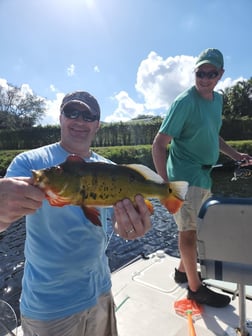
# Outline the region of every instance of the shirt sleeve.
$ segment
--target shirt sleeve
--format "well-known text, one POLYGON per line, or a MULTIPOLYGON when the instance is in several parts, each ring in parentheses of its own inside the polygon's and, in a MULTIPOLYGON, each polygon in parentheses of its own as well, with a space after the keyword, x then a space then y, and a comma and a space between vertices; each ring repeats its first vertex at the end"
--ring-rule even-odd
POLYGON ((177 138, 180 137, 181 133, 183 130, 186 119, 188 115, 189 109, 189 105, 187 102, 179 100, 180 101, 174 101, 170 107, 164 120, 160 128, 159 132, 162 133, 166 134, 173 137, 173 138, 177 138))
POLYGON ((18 154, 13 160, 7 169, 6 175, 4 176, 9 177, 21 177, 19 176, 26 177, 31 177, 32 175, 32 169, 34 169, 31 165, 30 161, 28 159, 25 155, 21 154, 18 154))

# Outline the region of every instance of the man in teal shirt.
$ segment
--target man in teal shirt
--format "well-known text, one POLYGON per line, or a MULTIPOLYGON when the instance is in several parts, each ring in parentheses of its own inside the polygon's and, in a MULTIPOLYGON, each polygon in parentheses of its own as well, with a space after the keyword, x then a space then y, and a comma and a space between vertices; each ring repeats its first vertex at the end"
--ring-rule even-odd
POLYGON ((222 95, 213 90, 224 73, 224 63, 222 53, 216 49, 206 49, 198 57, 195 67, 195 85, 179 95, 171 105, 158 133, 154 139, 152 151, 154 164, 158 173, 167 181, 183 180, 189 182, 189 187, 184 204, 178 213, 174 216, 179 232, 179 247, 181 258, 179 266, 175 271, 175 281, 179 283, 188 282, 188 298, 192 299, 201 304, 205 304, 216 307, 223 307, 229 304, 230 300, 229 296, 216 293, 203 284, 197 271, 196 225, 198 213, 203 202, 211 196, 211 167, 217 162, 220 151, 235 160, 249 159, 249 156, 238 152, 228 145, 219 135, 222 122, 222 112, 223 102, 222 95), (169 153, 167 161, 167 146, 171 142, 169 153))

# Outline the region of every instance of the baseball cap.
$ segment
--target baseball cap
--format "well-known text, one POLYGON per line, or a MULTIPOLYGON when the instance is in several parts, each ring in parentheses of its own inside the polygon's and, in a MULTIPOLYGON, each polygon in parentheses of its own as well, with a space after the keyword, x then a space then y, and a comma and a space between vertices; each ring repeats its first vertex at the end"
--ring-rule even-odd
POLYGON ((77 91, 70 93, 66 94, 62 101, 61 108, 60 106, 61 113, 65 106, 71 103, 77 103, 83 105, 89 110, 92 115, 96 116, 98 121, 100 118, 100 109, 99 105, 97 101, 92 95, 87 92, 83 91, 77 91))
POLYGON ((217 68, 218 69, 223 69, 224 65, 224 62, 222 53, 217 49, 212 48, 208 48, 200 53, 200 55, 199 55, 195 65, 195 68, 197 68, 204 64, 211 64, 217 68))

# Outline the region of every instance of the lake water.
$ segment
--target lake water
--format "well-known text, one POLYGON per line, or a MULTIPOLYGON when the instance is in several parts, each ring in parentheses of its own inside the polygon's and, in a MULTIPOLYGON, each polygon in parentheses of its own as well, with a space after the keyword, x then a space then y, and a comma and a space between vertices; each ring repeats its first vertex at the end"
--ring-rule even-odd
MULTIPOLYGON (((163 249, 170 255, 179 257, 177 242, 177 228, 172 216, 161 206, 159 202, 154 200, 154 213, 152 217, 153 228, 143 237, 133 241, 126 241, 118 237, 112 233, 112 227, 108 231, 108 239, 109 241, 107 250, 111 271, 114 271, 126 263, 141 255, 146 255, 159 249, 163 249)), ((13 224, 6 232, 0 233, 0 298, 8 302, 14 309, 19 319, 19 299, 21 288, 21 280, 23 272, 24 258, 23 251, 25 235, 25 223, 23 218, 13 224)), ((230 182, 233 175, 232 171, 221 172, 216 170, 213 174, 213 186, 212 190, 215 195, 229 197, 251 197, 252 185, 252 178, 248 179, 241 179, 235 182, 230 182)))

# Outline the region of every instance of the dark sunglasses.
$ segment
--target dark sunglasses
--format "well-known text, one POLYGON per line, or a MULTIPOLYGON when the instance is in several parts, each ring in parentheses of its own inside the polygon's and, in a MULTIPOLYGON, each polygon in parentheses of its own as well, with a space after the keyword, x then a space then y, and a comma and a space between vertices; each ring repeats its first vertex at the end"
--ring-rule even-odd
POLYGON ((197 78, 203 79, 203 78, 207 77, 208 79, 212 79, 216 78, 219 74, 218 71, 210 71, 208 72, 202 71, 198 70, 200 71, 195 72, 197 78))
POLYGON ((87 111, 82 111, 76 110, 76 109, 72 107, 68 107, 66 106, 62 111, 62 113, 66 118, 71 119, 76 119, 82 116, 82 119, 86 122, 92 122, 99 119, 98 118, 98 117, 94 115, 92 115, 87 111))

